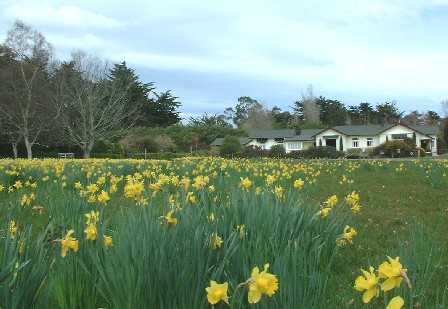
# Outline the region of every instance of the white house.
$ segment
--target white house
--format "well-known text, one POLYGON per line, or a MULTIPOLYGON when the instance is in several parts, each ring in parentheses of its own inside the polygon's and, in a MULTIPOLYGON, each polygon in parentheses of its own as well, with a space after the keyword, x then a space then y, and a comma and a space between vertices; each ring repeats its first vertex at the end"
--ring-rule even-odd
POLYGON ((351 125, 337 126, 323 130, 314 136, 317 146, 332 146, 339 150, 346 151, 350 149, 358 149, 365 152, 388 141, 394 140, 415 139, 416 146, 424 149, 433 155, 437 155, 437 138, 438 126, 414 125, 407 125, 398 123, 396 124, 383 126, 381 125, 351 125))
MULTIPOLYGON (((422 148, 433 155, 437 155, 437 138, 438 126, 416 125, 407 125, 399 123, 389 125, 349 125, 337 126, 325 129, 304 129, 297 132, 294 130, 254 130, 250 132, 248 137, 240 138, 241 144, 247 146, 255 146, 265 149, 269 149, 274 145, 283 145, 287 153, 292 151, 303 150, 315 146, 330 146, 342 151, 346 151, 350 149, 358 149, 363 153, 387 141, 396 140, 415 139, 417 147, 422 148)), ((217 138, 210 146, 221 146, 224 138, 217 138)))

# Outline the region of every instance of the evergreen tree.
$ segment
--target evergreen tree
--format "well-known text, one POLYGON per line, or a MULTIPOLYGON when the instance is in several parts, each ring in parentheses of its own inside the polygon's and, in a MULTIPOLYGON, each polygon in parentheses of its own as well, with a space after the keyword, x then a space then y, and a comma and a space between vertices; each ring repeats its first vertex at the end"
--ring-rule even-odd
POLYGON ((344 105, 340 101, 336 100, 327 99, 321 96, 315 101, 319 105, 320 111, 320 120, 323 125, 330 127, 340 125, 344 125, 346 122, 347 114, 347 110, 344 105))
POLYGON ((127 110, 131 110, 138 106, 139 111, 137 119, 125 119, 126 126, 133 123, 138 126, 153 126, 147 117, 147 112, 153 102, 150 97, 155 88, 153 83, 144 83, 140 81, 138 76, 133 69, 129 68, 124 61, 114 65, 110 72, 109 77, 110 81, 120 88, 126 88, 127 90, 126 100, 127 110))
POLYGON ((157 94, 156 92, 156 97, 150 100, 150 102, 145 108, 145 120, 146 126, 157 126, 164 127, 172 125, 177 123, 181 120, 178 109, 181 105, 181 103, 177 101, 178 98, 172 95, 170 90, 157 94))

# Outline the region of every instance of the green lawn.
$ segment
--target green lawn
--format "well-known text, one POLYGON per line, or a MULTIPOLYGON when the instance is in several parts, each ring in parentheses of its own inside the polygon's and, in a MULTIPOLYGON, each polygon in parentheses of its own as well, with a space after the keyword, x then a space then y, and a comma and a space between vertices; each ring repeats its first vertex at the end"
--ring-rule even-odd
POLYGON ((448 260, 447 256, 448 214, 448 160, 366 161, 320 160, 315 161, 267 160, 226 160, 214 158, 185 158, 172 161, 106 160, 84 160, 0 161, 0 256, 0 308, 209 308, 205 290, 211 280, 229 283, 229 305, 219 302, 214 308, 385 308, 391 296, 400 295, 405 301, 405 308, 448 308, 448 260), (355 279, 361 274, 360 268, 377 267, 386 260, 386 256, 399 256, 413 289, 403 282, 400 287, 379 296, 366 305, 361 302, 362 294, 353 288, 355 279), (278 277, 279 288, 271 298, 264 294, 257 304, 248 305, 248 280, 255 265, 262 269, 265 262, 270 264, 269 271, 278 277), (92 211, 99 211, 99 220, 94 225, 96 233, 94 239, 86 239, 86 214, 92 211), (65 257, 61 257, 62 239, 71 228, 80 250, 69 249, 65 257), (351 244, 336 246, 346 224, 358 231, 351 244), (359 192, 361 211, 354 214, 344 198, 353 191, 359 192), (317 213, 331 195, 337 195, 338 202, 324 219, 317 213), (108 248, 103 241, 104 234, 113 238, 113 246, 108 248), (296 179, 304 180, 304 188, 294 188, 296 179), (13 220, 19 226, 15 232, 9 228, 13 220), (213 243, 214 236, 219 236, 223 243, 213 243), (241 185, 241 178, 247 178, 247 188, 241 185))

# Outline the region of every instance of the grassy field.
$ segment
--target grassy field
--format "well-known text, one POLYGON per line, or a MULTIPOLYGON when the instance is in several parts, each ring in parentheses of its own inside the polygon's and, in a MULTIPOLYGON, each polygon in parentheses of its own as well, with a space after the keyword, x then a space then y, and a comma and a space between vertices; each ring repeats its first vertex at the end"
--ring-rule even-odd
POLYGON ((400 296, 404 301, 404 308, 448 308, 448 202, 448 160, 394 161, 353 161, 331 160, 306 161, 268 160, 227 160, 215 158, 186 158, 170 161, 116 160, 0 160, 0 308, 289 308, 385 308, 393 297, 400 296), (371 266, 375 268, 368 289, 372 295, 367 304, 363 303, 364 284, 355 284, 355 280, 371 266), (393 276, 385 271, 387 256, 400 258, 402 269, 393 276), (396 283, 389 291, 383 291, 380 285, 390 279, 396 283), (222 285, 210 285, 212 280, 222 285))

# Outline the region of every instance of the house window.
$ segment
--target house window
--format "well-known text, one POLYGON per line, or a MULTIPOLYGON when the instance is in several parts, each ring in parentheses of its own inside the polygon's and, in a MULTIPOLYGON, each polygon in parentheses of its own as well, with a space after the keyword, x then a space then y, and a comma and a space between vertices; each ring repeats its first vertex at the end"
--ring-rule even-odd
POLYGON ((291 150, 299 150, 301 149, 300 145, 301 146, 299 142, 289 142, 288 145, 288 149, 291 150))
POLYGON ((284 142, 284 138, 276 138, 274 139, 276 143, 283 143, 284 142))
POLYGON ((258 138, 256 139, 257 143, 263 144, 267 142, 267 138, 258 138))
POLYGON ((405 133, 403 134, 394 134, 390 135, 392 136, 392 139, 397 140, 402 140, 407 139, 407 134, 405 133))
POLYGON ((369 137, 367 139, 367 147, 372 147, 373 145, 373 138, 369 137))
POLYGON ((358 148, 359 146, 359 142, 358 138, 352 138, 352 147, 354 148, 358 148))

